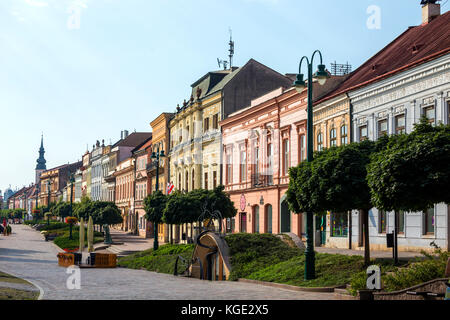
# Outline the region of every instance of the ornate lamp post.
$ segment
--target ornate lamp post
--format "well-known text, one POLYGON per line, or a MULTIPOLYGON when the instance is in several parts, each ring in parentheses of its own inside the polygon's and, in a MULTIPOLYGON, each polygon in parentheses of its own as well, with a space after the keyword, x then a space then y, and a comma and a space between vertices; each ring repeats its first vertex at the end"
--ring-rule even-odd
MULTIPOLYGON (((157 152, 152 152, 151 158, 154 163, 155 163, 156 171, 156 190, 154 191, 158 191, 159 187, 159 174, 160 158, 165 158, 164 150, 160 151, 160 147, 158 143, 157 152)), ((158 243, 158 232, 157 227, 158 229, 158 224, 154 222, 154 241, 153 246, 154 250, 157 250, 159 246, 158 243)))
MULTIPOLYGON (((323 85, 329 77, 322 60, 322 53, 317 49, 313 54, 310 61, 305 55, 301 58, 299 66, 299 73, 296 80, 293 85, 300 94, 306 86, 304 79, 304 76, 301 72, 302 63, 305 59, 308 69, 308 82, 307 86, 308 90, 307 119, 307 162, 313 162, 313 103, 312 99, 313 95, 313 78, 317 80, 321 86, 323 85), (313 74, 313 61, 316 53, 320 55, 320 63, 318 66, 318 71, 313 74)), ((314 234, 313 225, 313 212, 306 212, 307 219, 306 220, 306 227, 307 245, 305 253, 305 272, 304 274, 305 280, 311 280, 315 278, 315 258, 313 238, 314 234)))

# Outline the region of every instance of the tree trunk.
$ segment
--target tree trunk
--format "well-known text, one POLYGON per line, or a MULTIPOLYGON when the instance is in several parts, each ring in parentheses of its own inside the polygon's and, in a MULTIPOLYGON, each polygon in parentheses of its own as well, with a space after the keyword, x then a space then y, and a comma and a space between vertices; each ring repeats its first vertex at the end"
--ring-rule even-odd
POLYGON ((348 213, 348 229, 349 245, 349 250, 352 250, 352 212, 351 209, 348 213))
POLYGON ((397 265, 398 265, 398 225, 398 212, 396 209, 394 212, 394 248, 393 252, 394 256, 394 264, 397 265))
POLYGON ((364 262, 366 266, 370 265, 370 249, 369 230, 369 211, 370 210, 366 209, 361 210, 361 211, 363 215, 363 223, 364 243, 364 262))

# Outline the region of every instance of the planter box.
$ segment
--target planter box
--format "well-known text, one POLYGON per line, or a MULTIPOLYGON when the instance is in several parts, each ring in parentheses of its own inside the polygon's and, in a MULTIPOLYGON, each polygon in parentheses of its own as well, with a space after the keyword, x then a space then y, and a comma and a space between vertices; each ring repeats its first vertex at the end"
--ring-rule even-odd
POLYGON ((57 255, 58 259, 58 265, 63 267, 67 267, 71 266, 75 264, 75 257, 73 253, 60 253, 57 255))

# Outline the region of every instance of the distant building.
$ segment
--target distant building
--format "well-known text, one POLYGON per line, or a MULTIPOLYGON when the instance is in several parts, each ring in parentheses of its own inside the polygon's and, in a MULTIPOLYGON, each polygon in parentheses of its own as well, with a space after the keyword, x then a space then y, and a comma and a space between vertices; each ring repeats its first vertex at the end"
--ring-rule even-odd
POLYGON ((110 157, 110 165, 117 164, 114 171, 106 177, 106 181, 114 185, 114 201, 121 211, 124 220, 120 228, 125 231, 135 231, 138 223, 134 210, 135 206, 135 175, 134 168, 135 164, 132 155, 132 151, 140 147, 152 139, 152 132, 135 132, 129 135, 126 131, 124 138, 112 146, 110 157))
POLYGON ((46 161, 44 157, 45 149, 44 151, 43 142, 43 136, 41 136, 41 145, 39 151, 39 158, 37 159, 37 163, 35 171, 35 184, 39 185, 40 181, 40 174, 44 171, 46 170, 46 161))
POLYGON ((80 161, 75 163, 62 165, 42 172, 40 178, 41 183, 40 188, 40 205, 48 205, 50 199, 50 203, 59 201, 60 197, 63 196, 63 191, 69 182, 70 174, 76 172, 82 166, 82 162, 80 161))
MULTIPOLYGON (((414 125, 422 116, 426 116, 433 125, 450 123, 450 11, 440 15, 440 4, 426 2, 422 8, 422 24, 408 29, 348 76, 344 82, 315 106, 315 118, 322 110, 324 118, 331 117, 327 112, 334 108, 334 114, 340 117, 333 127, 338 130, 349 123, 345 111, 351 106, 351 141, 358 142, 368 139, 375 140, 384 135, 411 133, 414 125), (342 116, 336 113, 342 111, 342 116)), ((448 205, 441 203, 423 212, 399 212, 399 236, 398 240, 399 250, 434 250, 429 244, 433 241, 442 248, 450 249, 449 233, 450 217, 448 205)), ((363 246, 363 230, 361 214, 355 210, 349 218, 348 213, 329 213, 322 233, 324 246, 347 248, 351 243, 353 248, 363 246), (352 231, 352 238, 348 239, 350 227, 352 231)), ((392 232, 394 227, 394 212, 385 212, 373 207, 369 212, 369 225, 370 247, 375 250, 386 250, 386 233, 392 232)), ((340 141, 339 136, 329 135, 330 126, 323 125, 327 130, 320 142, 326 147, 330 146, 330 138, 340 141)), ((320 149, 319 144, 316 138, 316 149, 320 149)))

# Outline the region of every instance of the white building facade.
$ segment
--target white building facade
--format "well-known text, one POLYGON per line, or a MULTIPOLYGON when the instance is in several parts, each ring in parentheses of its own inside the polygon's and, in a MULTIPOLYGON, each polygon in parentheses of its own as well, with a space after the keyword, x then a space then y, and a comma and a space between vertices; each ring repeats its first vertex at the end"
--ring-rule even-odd
MULTIPOLYGON (((354 141, 358 142, 365 139, 376 140, 384 134, 410 133, 413 129, 413 125, 418 122, 422 115, 426 116, 433 125, 442 124, 450 125, 450 53, 357 90, 348 92, 353 109, 353 123, 354 141)), ((399 212, 399 235, 398 240, 399 250, 433 250, 429 243, 433 242, 443 249, 450 250, 449 235, 450 210, 448 205, 440 202, 426 212, 399 212)), ((371 248, 376 249, 386 249, 386 233, 393 233, 394 223, 394 212, 382 212, 376 208, 372 208, 369 213, 369 229, 371 248)), ((360 231, 358 214, 354 211, 352 220, 353 233, 352 242, 358 242, 360 231)))

